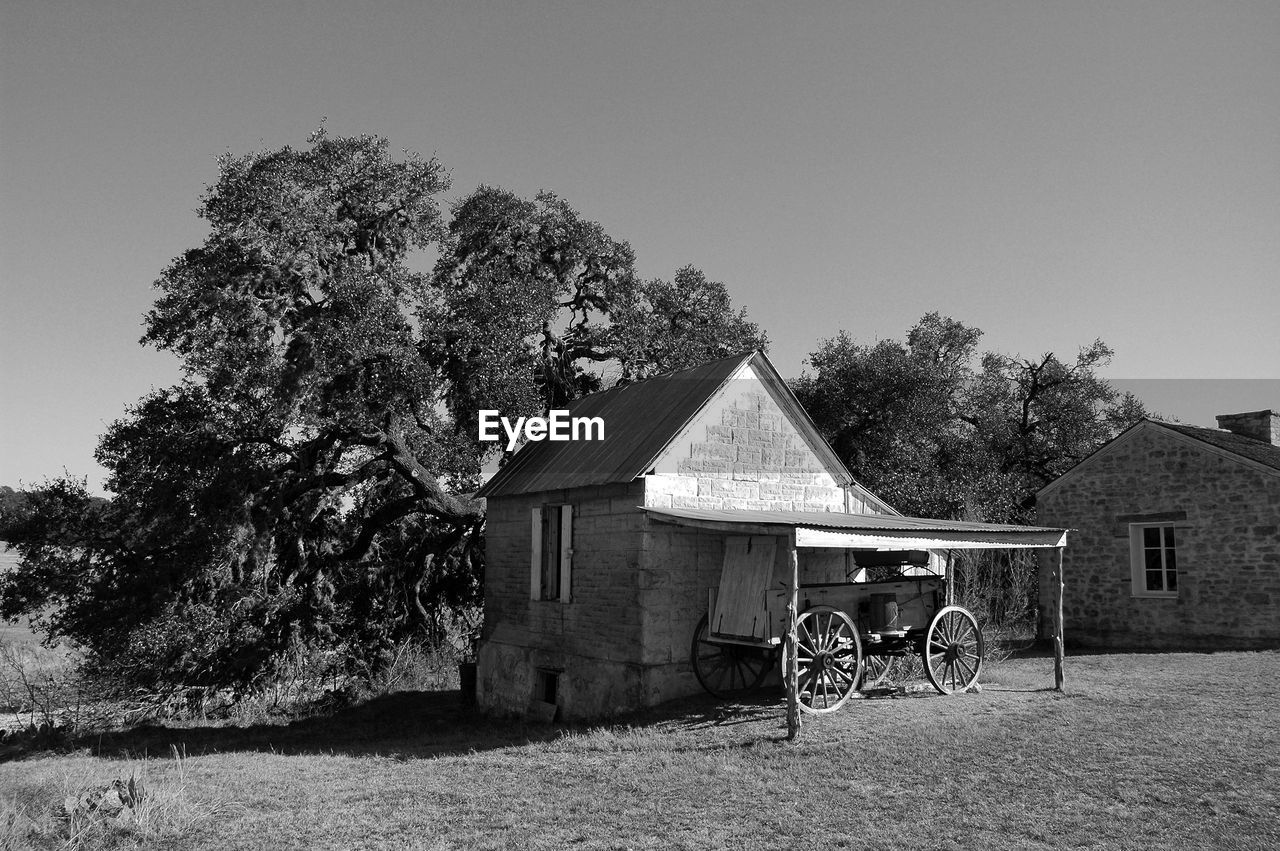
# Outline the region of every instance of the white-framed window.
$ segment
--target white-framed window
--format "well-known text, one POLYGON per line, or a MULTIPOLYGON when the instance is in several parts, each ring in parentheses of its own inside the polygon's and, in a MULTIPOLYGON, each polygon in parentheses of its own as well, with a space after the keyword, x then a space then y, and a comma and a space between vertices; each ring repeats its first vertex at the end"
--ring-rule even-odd
POLYGON ((572 506, 565 504, 550 504, 532 508, 532 536, 530 585, 531 599, 569 602, 571 597, 572 535, 572 506))
POLYGON ((1129 524, 1130 540, 1132 595, 1136 597, 1153 597, 1174 598, 1178 596, 1177 536, 1174 525, 1170 523, 1148 523, 1144 524, 1129 524))

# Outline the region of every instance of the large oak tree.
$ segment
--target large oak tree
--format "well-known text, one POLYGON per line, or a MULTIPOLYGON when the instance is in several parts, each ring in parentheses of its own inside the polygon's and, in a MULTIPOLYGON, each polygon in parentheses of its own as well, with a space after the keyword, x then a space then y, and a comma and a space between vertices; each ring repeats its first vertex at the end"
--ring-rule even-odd
POLYGON ((180 357, 186 380, 143 398, 102 437, 97 456, 109 472, 110 503, 92 503, 81 483, 52 481, 4 522, 23 564, 0 582, 0 615, 36 614, 51 634, 86 648, 92 668, 128 685, 258 686, 298 654, 321 654, 334 669, 371 671, 395 643, 408 635, 439 635, 449 615, 478 605, 483 571, 483 505, 472 497, 484 460, 498 449, 477 439, 477 410, 492 407, 511 417, 539 414, 599 387, 766 343, 757 327, 731 308, 724 287, 687 268, 672 283, 639 281, 631 249, 549 192, 530 200, 483 186, 442 213, 439 198, 450 182, 437 160, 393 155, 381 137, 333 137, 317 131, 307 146, 224 157, 198 211, 210 226, 207 238, 163 270, 143 341, 180 357), (648 334, 657 325, 666 330, 660 346, 648 334))

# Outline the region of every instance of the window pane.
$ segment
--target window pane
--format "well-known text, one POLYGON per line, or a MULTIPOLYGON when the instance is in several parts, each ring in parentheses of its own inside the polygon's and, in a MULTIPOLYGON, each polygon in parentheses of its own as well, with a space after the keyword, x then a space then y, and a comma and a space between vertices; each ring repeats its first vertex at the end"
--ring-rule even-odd
POLYGON ((1166 574, 1167 590, 1172 591, 1177 590, 1177 575, 1175 571, 1170 570, 1166 574))
POLYGON ((1165 551, 1165 569, 1171 573, 1175 572, 1177 567, 1176 562, 1176 554, 1174 550, 1170 549, 1165 551))
POLYGON ((1147 527, 1143 529, 1143 535, 1144 547, 1152 548, 1161 546, 1160 535, 1160 527, 1147 527))
POLYGON ((1172 549, 1174 546, 1174 527, 1167 527, 1164 529, 1165 535, 1165 547, 1172 549))
POLYGON ((1159 549, 1150 549, 1144 551, 1145 561, 1145 568, 1149 571, 1159 571, 1162 569, 1161 552, 1159 549))
POLYGON ((1164 590, 1162 579, 1162 572, 1157 570, 1148 570, 1146 573, 1146 590, 1151 591, 1160 591, 1164 590))

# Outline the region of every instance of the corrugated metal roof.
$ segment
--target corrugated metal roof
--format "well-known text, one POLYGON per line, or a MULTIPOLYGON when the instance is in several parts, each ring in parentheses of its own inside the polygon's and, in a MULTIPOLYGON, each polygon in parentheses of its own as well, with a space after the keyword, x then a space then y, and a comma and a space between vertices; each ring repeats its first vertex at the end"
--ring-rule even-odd
POLYGON ((580 398, 567 407, 571 417, 602 417, 606 424, 603 441, 528 442, 478 493, 482 498, 629 481, 644 473, 655 457, 732 374, 754 354, 746 353, 580 398))
POLYGON ((837 512, 785 511, 732 509, 674 509, 641 507, 648 513, 672 519, 719 523, 856 531, 880 532, 885 531, 905 531, 942 534, 953 532, 1043 533, 1066 531, 1061 529, 1008 524, 998 524, 877 514, 846 514, 837 512))

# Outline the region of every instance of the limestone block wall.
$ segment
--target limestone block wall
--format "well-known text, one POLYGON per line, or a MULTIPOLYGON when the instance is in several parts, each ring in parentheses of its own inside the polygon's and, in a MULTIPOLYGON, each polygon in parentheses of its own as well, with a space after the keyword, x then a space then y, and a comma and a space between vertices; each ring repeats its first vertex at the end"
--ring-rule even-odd
POLYGON ((488 505, 485 622, 478 658, 477 700, 484 710, 522 714, 534 697, 538 670, 559 672, 557 701, 562 718, 601 716, 642 706, 641 615, 637 602, 645 518, 637 506, 643 504, 643 483, 635 483, 489 499, 488 505), (569 602, 531 600, 532 508, 549 504, 573 505, 571 596, 569 602))
MULTIPOLYGON (((1042 498, 1037 510, 1040 524, 1071 529, 1064 558, 1064 618, 1066 642, 1072 645, 1159 649, 1269 646, 1280 643, 1280 475, 1265 472, 1150 428, 1091 460, 1079 474, 1042 498), (1174 518, 1179 594, 1174 600, 1132 596, 1128 523, 1164 517, 1174 518)), ((1049 576, 1041 575, 1041 606, 1045 611, 1050 602, 1049 576)))
POLYGON ((723 559, 724 534, 652 522, 645 535, 645 552, 638 600, 642 618, 643 645, 639 648, 646 667, 644 705, 654 705, 677 697, 699 693, 701 689, 694 676, 690 660, 693 633, 699 620, 707 611, 707 588, 718 586, 723 559))
POLYGON ((762 391, 746 391, 724 401, 718 420, 693 424, 703 432, 688 443, 688 453, 661 461, 655 473, 647 477, 646 506, 674 508, 834 511, 845 511, 845 494, 770 396, 762 391))

